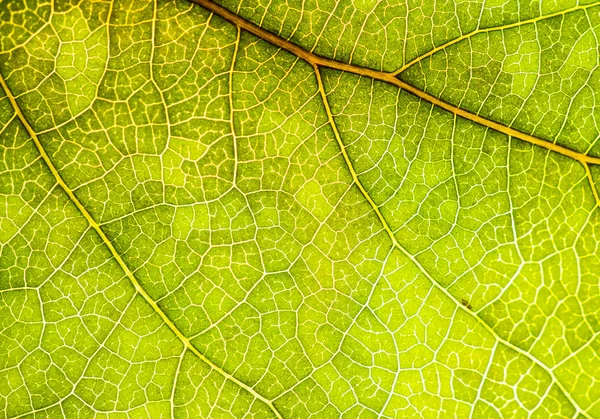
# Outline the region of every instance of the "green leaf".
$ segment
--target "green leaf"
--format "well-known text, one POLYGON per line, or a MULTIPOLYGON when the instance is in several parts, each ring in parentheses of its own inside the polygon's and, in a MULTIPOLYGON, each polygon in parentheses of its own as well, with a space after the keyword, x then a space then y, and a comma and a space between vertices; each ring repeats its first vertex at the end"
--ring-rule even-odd
POLYGON ((479 1, 187 0, 14 0, 0 3, 0 418, 600 418, 600 134, 600 66, 600 4, 587 1, 479 1))

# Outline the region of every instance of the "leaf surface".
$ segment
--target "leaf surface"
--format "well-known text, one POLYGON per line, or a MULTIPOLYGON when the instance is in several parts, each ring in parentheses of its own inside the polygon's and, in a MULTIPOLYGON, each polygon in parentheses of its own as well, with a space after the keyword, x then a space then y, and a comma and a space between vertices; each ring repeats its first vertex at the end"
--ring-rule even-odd
POLYGON ((486 1, 270 1, 150 0, 21 1, 0 4, 0 417, 134 418, 466 418, 600 418, 600 209, 600 148, 598 124, 600 5, 588 2, 486 1))

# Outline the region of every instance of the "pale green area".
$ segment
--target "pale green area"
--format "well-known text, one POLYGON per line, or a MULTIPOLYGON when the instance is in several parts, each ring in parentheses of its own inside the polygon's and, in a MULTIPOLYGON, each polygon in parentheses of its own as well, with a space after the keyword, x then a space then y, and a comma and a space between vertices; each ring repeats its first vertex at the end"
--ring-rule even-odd
MULTIPOLYGON (((192 353, 137 291, 106 245, 58 184, 4 93, 0 93, 0 418, 275 418, 267 399, 284 418, 600 418, 600 213, 583 166, 577 161, 459 118, 391 85, 332 70, 322 70, 324 86, 339 134, 358 177, 402 249, 395 247, 372 206, 353 180, 330 125, 312 66, 246 33, 234 26, 185 1, 16 1, 0 3, 0 72, 61 177, 102 229, 143 289, 211 365, 192 353)), ((574 2, 473 1, 419 2, 248 1, 223 3, 248 19, 330 58, 390 71, 458 36, 538 17, 537 22, 475 35, 433 54, 401 74, 402 79, 467 110, 583 152, 597 154, 598 6, 544 19, 545 15, 577 6, 574 2)), ((592 178, 600 185, 600 169, 591 166, 592 178)))

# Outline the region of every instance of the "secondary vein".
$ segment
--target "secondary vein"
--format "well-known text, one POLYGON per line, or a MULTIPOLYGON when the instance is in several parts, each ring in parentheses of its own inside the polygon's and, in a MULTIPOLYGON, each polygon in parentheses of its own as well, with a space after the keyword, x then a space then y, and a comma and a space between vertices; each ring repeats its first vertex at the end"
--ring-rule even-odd
POLYGON ((87 221, 99 236, 136 290, 161 318, 173 333, 180 339, 187 349, 194 353, 197 357, 210 366, 223 376, 243 388, 255 397, 260 400, 268 406, 278 419, 283 419, 281 415, 274 406, 271 400, 267 399, 258 393, 251 387, 231 375, 215 364, 193 346, 189 339, 182 333, 166 314, 142 287, 104 232, 100 226, 75 195, 74 193, 65 182, 48 155, 35 132, 25 117, 4 78, 0 72, 0 83, 20 121, 34 142, 37 149, 45 163, 57 182, 87 221))
POLYGON ((377 216, 392 242, 393 246, 401 252, 412 261, 433 285, 457 305, 461 309, 476 320, 481 325, 499 342, 510 348, 516 352, 524 356, 539 366, 548 373, 554 383, 558 386, 565 396, 580 414, 588 418, 587 413, 581 408, 567 391, 563 385, 555 376, 552 370, 528 352, 498 335, 495 330, 478 315, 462 304, 457 297, 451 293, 436 280, 430 274, 413 255, 404 248, 397 240, 386 220, 383 216, 380 210, 362 184, 355 169, 349 157, 336 125, 326 94, 318 66, 314 64, 314 69, 317 80, 318 88, 328 119, 329 124, 340 149, 345 162, 354 182, 377 216))
POLYGON ((583 5, 578 5, 567 9, 533 18, 499 26, 480 29, 467 33, 436 47, 410 61, 391 74, 397 75, 426 58, 451 46, 462 41, 482 33, 486 33, 523 26, 570 13, 579 10, 583 10, 600 5, 600 2, 583 5))

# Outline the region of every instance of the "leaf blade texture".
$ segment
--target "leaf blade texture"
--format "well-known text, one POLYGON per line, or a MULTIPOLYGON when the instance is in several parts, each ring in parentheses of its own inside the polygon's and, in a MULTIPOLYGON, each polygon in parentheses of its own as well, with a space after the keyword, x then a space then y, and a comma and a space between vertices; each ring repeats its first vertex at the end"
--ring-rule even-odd
POLYGON ((599 170, 597 108, 600 6, 592 2, 386 2, 153 0, 133 1, 8 1, 0 6, 0 200, 0 411, 3 417, 89 417, 209 418, 600 417, 600 331, 599 170))

